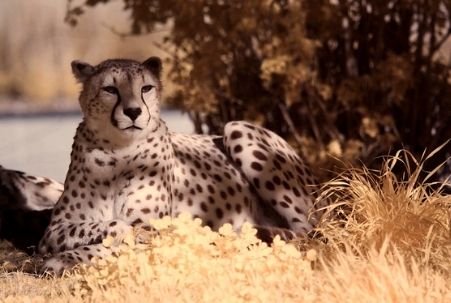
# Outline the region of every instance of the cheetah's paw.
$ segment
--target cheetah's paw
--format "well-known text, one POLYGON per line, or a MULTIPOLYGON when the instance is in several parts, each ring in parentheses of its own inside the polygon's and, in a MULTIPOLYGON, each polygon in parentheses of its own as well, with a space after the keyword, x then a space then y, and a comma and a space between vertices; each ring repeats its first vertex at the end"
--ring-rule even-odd
POLYGON ((61 276, 64 272, 66 270, 70 269, 76 265, 77 264, 73 261, 63 260, 64 259, 58 257, 57 255, 46 260, 41 268, 40 273, 40 274, 44 275, 48 275, 61 276))

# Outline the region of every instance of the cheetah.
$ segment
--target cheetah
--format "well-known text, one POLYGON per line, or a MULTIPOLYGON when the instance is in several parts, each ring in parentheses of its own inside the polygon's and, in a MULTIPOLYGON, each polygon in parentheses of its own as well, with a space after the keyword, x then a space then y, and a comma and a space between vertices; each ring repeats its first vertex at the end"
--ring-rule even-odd
POLYGON ((89 263, 93 256, 103 257, 112 254, 112 249, 102 246, 102 240, 109 236, 120 238, 132 231, 133 227, 149 228, 149 219, 173 216, 186 212, 192 214, 214 230, 228 222, 237 230, 247 221, 257 227, 259 237, 267 241, 277 233, 287 238, 307 234, 318 221, 318 216, 309 216, 310 211, 317 209, 314 202, 318 188, 308 167, 287 142, 271 131, 243 121, 234 121, 226 124, 222 136, 189 135, 170 132, 160 117, 162 61, 157 57, 151 57, 143 62, 126 59, 111 59, 94 66, 81 61, 73 61, 71 65, 74 76, 82 87, 79 100, 83 118, 76 131, 72 148, 71 161, 64 184, 62 193, 55 201, 49 224, 39 244, 39 253, 52 256, 45 261, 44 270, 58 273, 79 263, 89 263))

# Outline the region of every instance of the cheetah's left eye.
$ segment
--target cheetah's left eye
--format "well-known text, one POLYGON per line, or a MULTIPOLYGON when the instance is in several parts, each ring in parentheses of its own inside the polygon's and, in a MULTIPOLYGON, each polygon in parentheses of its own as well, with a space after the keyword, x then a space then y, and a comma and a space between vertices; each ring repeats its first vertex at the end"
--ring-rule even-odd
POLYGON ((112 86, 104 86, 106 87, 102 87, 102 91, 103 90, 111 94, 115 94, 117 95, 118 93, 118 89, 116 87, 112 86))
POLYGON ((150 85, 145 85, 147 86, 143 86, 142 89, 142 93, 146 93, 150 91, 154 86, 150 85))

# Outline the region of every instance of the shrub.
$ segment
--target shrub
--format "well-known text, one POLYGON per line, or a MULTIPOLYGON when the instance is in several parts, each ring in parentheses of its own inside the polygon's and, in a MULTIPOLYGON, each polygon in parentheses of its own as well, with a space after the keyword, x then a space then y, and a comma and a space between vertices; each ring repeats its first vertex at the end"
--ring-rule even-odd
MULTIPOLYGON (((165 44, 159 46, 167 51, 170 63, 170 78, 179 88, 170 98, 171 104, 189 113, 198 133, 219 133, 226 121, 243 119, 251 120, 275 131, 301 148, 309 161, 317 164, 327 160, 327 153, 345 160, 359 159, 368 165, 376 157, 404 147, 419 156, 427 147, 433 149, 451 136, 451 96, 450 65, 444 61, 442 46, 451 34, 451 9, 447 0, 419 1, 361 0, 246 1, 170 0, 124 1, 124 11, 130 14, 132 35, 151 32, 163 23, 170 27, 165 44)), ((84 9, 110 0, 87 0, 83 6, 69 6, 67 20, 74 24, 84 9)), ((451 153, 445 147, 436 159, 441 162, 451 153)))

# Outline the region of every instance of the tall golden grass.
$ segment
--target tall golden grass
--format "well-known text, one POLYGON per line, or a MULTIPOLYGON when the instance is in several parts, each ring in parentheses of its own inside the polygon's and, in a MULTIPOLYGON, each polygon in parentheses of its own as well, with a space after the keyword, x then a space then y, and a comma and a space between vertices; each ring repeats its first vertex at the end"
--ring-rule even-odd
POLYGON ((408 260, 412 258, 423 265, 428 265, 451 274, 451 236, 450 232, 451 206, 451 196, 442 194, 444 188, 451 185, 450 180, 440 183, 428 183, 429 179, 436 173, 440 166, 430 172, 424 172, 423 167, 425 162, 448 143, 446 143, 418 161, 413 155, 405 150, 398 151, 394 156, 387 159, 381 171, 370 171, 365 168, 351 170, 327 184, 327 188, 323 191, 322 196, 335 197, 335 203, 327 207, 322 223, 318 230, 331 245, 340 246, 346 245, 348 249, 354 249, 361 252, 373 248, 378 250, 384 245, 394 248, 408 260), (401 166, 401 170, 405 172, 403 178, 398 179, 393 172, 396 166, 401 166))
POLYGON ((96 302, 193 302, 377 302, 451 302, 451 239, 450 222, 451 196, 443 194, 443 184, 426 183, 433 172, 426 173, 426 178, 420 179, 427 156, 417 162, 407 151, 401 151, 387 160, 382 171, 352 170, 327 184, 322 196, 332 197, 335 202, 326 208, 325 214, 317 230, 318 237, 287 243, 277 239, 271 247, 255 238, 255 230, 246 225, 238 235, 227 224, 216 233, 185 215, 171 221, 169 217, 152 223, 161 232, 149 238, 148 244, 135 244, 132 236, 126 239, 119 256, 96 261, 92 267, 80 267, 63 278, 39 278, 20 273, 4 273, 0 279, 0 298, 6 302, 73 302, 77 301, 96 302), (396 165, 405 166, 405 178, 397 179, 393 172, 396 165))

